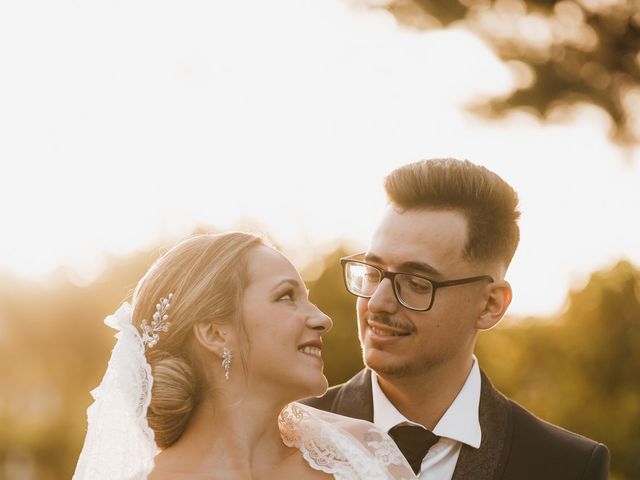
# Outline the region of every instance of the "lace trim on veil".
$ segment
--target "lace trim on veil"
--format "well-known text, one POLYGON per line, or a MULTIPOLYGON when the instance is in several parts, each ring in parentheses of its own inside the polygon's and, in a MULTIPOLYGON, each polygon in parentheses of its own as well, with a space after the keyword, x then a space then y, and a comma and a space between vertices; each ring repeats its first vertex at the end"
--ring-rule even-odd
POLYGON ((151 399, 151 391, 153 383, 151 369, 144 356, 144 346, 136 329, 131 321, 131 306, 125 302, 114 314, 106 317, 104 323, 118 331, 115 336, 117 340, 101 384, 91 392, 95 402, 87 409, 88 429, 84 445, 73 478, 75 480, 107 480, 118 479, 145 480, 154 467, 153 459, 158 450, 154 440, 154 434, 147 422, 146 415, 151 399))
POLYGON ((282 439, 286 446, 298 448, 309 465, 313 468, 334 475, 335 479, 390 480, 407 480, 416 478, 410 467, 390 437, 371 423, 326 412, 298 403, 290 403, 279 415, 279 424, 282 439))

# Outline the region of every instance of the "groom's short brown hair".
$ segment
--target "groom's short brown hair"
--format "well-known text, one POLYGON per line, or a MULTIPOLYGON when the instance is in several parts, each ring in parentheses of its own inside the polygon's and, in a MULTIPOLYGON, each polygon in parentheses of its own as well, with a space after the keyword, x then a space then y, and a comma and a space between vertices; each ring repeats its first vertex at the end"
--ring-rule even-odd
POLYGON ((451 209, 461 212, 468 221, 468 235, 465 251, 466 257, 471 260, 504 262, 504 268, 508 266, 516 250, 520 236, 517 221, 520 215, 518 208, 518 196, 514 189, 496 174, 484 167, 471 162, 449 158, 424 160, 405 165, 394 170, 386 177, 385 188, 389 201, 399 210, 432 209, 451 209))

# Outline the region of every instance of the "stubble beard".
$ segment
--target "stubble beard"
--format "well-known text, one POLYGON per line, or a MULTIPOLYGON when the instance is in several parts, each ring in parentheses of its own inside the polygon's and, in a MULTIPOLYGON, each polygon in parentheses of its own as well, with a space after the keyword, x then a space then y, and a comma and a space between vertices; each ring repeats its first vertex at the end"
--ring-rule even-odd
MULTIPOLYGON (((378 350, 364 345, 364 338, 360 337, 363 362, 366 366, 381 377, 390 379, 395 378, 399 379, 417 376, 424 372, 436 364, 441 363, 425 357, 411 359, 403 361, 402 359, 394 358, 388 359, 391 361, 377 361, 367 362, 367 349, 378 350)), ((367 314, 369 318, 373 317, 374 320, 385 325, 400 328, 407 328, 407 326, 394 321, 389 316, 384 314, 375 315, 367 314)), ((386 352, 385 352, 388 357, 394 355, 386 352)))
POLYGON ((423 356, 416 358, 404 360, 397 358, 392 358, 387 361, 378 361, 374 360, 369 362, 367 360, 366 348, 363 348, 363 360, 366 366, 381 377, 389 380, 398 379, 405 379, 420 376, 431 369, 436 367, 443 363, 443 359, 436 359, 423 356))

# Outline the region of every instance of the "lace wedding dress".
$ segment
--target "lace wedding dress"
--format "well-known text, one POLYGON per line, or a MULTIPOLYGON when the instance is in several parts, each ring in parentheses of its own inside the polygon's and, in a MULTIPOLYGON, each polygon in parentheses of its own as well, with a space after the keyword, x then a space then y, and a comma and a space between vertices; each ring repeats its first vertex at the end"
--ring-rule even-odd
POLYGON ((416 478, 411 468, 391 438, 385 433, 370 423, 319 410, 299 403, 291 403, 281 413, 279 417, 280 432, 284 443, 288 446, 298 448, 311 467, 329 474, 340 480, 354 479, 371 480, 407 480, 416 478))
MULTIPOLYGON (((148 426, 146 414, 150 402, 153 379, 144 354, 145 344, 131 321, 131 307, 125 302, 117 312, 105 319, 105 324, 118 330, 116 343, 103 380, 91 393, 95 400, 88 410, 88 430, 73 480, 146 480, 154 467, 154 457, 158 452, 153 432, 148 426)), ((283 409, 278 420, 282 439, 285 445, 298 448, 311 467, 332 475, 339 480, 407 480, 416 478, 412 470, 390 437, 370 423, 323 411, 294 402, 283 409)))

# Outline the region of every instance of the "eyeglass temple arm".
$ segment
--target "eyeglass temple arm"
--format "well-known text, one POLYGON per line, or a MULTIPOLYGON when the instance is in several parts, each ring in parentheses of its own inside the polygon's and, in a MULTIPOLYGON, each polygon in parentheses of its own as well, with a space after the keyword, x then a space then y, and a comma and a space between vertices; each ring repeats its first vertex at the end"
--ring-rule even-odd
POLYGON ((472 277, 462 279, 440 282, 431 280, 432 284, 436 287, 442 287, 451 286, 470 283, 482 280, 489 280, 490 282, 494 282, 494 280, 491 276, 485 275, 480 276, 472 277))

